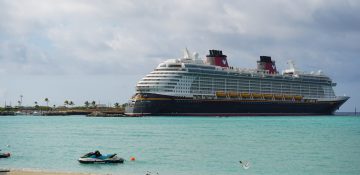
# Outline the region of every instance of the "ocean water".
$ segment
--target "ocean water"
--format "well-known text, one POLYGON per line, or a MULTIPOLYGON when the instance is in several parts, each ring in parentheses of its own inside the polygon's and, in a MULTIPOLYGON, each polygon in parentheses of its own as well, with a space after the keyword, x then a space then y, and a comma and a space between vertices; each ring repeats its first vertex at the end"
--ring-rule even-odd
POLYGON ((52 171, 94 173, 105 174, 140 175, 148 171, 162 175, 253 175, 264 174, 268 175, 295 174, 337 174, 356 175, 360 174, 360 117, 338 116, 307 117, 166 117, 120 118, 90 118, 83 116, 54 116, 50 117, 32 116, 1 116, 0 121, 0 147, 3 151, 12 153, 12 157, 7 159, 0 159, 0 168, 28 169, 52 171), (127 160, 124 164, 103 164, 83 165, 76 161, 82 154, 99 149, 103 153, 116 153, 127 160), (239 164, 240 160, 250 161, 250 168, 245 170, 239 164), (131 156, 135 157, 137 161, 128 161, 131 156))

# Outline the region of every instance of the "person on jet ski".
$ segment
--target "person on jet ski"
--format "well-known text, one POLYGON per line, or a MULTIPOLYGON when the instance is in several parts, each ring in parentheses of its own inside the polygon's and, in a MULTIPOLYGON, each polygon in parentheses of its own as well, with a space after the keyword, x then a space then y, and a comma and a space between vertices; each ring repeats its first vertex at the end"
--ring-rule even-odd
POLYGON ((94 152, 95 157, 99 157, 103 155, 97 150, 94 152))

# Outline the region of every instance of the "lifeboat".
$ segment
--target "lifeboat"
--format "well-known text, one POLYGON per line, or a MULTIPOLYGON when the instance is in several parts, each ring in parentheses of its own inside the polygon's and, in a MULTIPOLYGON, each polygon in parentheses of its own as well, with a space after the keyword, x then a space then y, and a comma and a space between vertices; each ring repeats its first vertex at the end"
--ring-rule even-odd
POLYGON ((226 97, 226 93, 222 91, 217 91, 216 94, 216 96, 221 97, 226 97))
POLYGON ((277 94, 273 96, 276 98, 274 99, 283 99, 283 95, 277 94))
POLYGON ((231 97, 238 97, 238 93, 236 92, 228 92, 228 96, 231 97))
POLYGON ((300 100, 298 101, 302 100, 303 97, 299 95, 298 95, 294 96, 295 101, 296 100, 300 100))
POLYGON ((261 98, 262 96, 262 94, 254 93, 252 93, 252 97, 255 98, 261 98))
POLYGON ((284 95, 284 98, 287 100, 292 100, 293 98, 293 96, 291 95, 284 95))
POLYGON ((243 98, 250 98, 251 96, 251 94, 247 93, 240 93, 240 96, 243 98))
POLYGON ((263 94, 263 97, 266 99, 272 99, 273 98, 273 94, 263 94))

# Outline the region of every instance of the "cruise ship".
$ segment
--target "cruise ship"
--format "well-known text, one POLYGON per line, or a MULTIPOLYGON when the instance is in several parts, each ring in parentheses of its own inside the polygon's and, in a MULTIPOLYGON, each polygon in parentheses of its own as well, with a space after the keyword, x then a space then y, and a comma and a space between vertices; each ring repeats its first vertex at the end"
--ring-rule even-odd
POLYGON ((127 104, 126 103, 125 114, 131 116, 143 116, 147 115, 156 116, 274 116, 313 115, 331 115, 344 103, 350 98, 347 96, 336 96, 333 89, 336 84, 327 76, 320 71, 307 73, 298 70, 292 60, 288 62, 289 68, 279 73, 274 62, 270 56, 261 56, 255 69, 240 68, 229 66, 226 55, 220 50, 210 50, 205 59, 199 58, 198 52, 191 55, 186 48, 183 57, 176 59, 169 59, 159 64, 154 70, 139 81, 136 86, 136 91, 127 104))

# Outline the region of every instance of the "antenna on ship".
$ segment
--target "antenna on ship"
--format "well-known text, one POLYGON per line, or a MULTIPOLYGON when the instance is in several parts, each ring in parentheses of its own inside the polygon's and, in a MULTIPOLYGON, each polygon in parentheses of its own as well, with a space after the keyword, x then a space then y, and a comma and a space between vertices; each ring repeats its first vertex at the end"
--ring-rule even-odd
POLYGON ((299 72, 294 61, 292 60, 288 60, 287 63, 289 67, 283 71, 283 74, 298 74, 299 72))
POLYGON ((187 48, 185 48, 184 53, 184 58, 188 59, 192 58, 191 57, 190 53, 187 48))
POLYGON ((287 63, 289 66, 289 70, 292 70, 294 73, 296 70, 295 62, 292 60, 288 60, 287 63))

